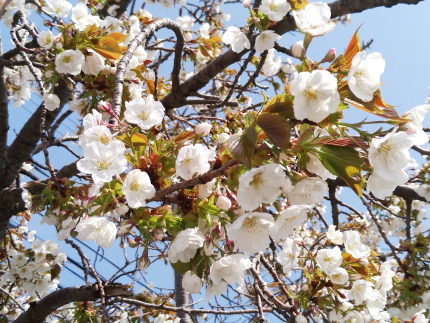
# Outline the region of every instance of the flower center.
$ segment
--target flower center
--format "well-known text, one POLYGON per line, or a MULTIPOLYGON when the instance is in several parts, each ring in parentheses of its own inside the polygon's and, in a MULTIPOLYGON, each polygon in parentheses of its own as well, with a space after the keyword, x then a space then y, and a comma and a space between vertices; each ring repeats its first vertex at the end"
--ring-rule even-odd
POLYGON ((250 182, 250 186, 255 187, 253 188, 258 188, 263 182, 262 178, 261 177, 261 173, 257 173, 259 174, 254 175, 252 181, 250 182))
POLYGON ((106 170, 110 164, 106 161, 99 161, 101 162, 96 162, 97 166, 98 166, 98 170, 106 170))
POLYGON ((257 223, 257 220, 253 217, 251 218, 246 218, 243 222, 242 227, 245 228, 250 228, 254 227, 257 223))
POLYGON ((318 92, 316 91, 311 87, 307 89, 304 92, 305 98, 306 96, 307 101, 314 100, 316 100, 318 97, 318 92))
POLYGON ((134 191, 138 191, 139 189, 139 185, 137 181, 133 181, 130 186, 130 189, 134 191))
POLYGON ((66 56, 63 58, 63 62, 66 63, 70 63, 71 61, 71 56, 66 56))

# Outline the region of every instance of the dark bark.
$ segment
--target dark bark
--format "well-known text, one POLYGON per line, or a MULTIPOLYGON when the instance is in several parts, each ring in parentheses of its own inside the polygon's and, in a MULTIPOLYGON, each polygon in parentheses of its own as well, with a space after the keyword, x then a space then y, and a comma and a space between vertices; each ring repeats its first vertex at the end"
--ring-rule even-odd
MULTIPOLYGON (((29 309, 20 315, 14 322, 17 323, 42 323, 47 316, 62 306, 66 305, 73 302, 94 301, 100 299, 100 292, 97 285, 93 284, 94 285, 85 285, 78 287, 69 287, 53 292, 37 302, 31 304, 29 309)), ((133 295, 126 286, 113 284, 104 286, 105 297, 130 296, 133 295)))

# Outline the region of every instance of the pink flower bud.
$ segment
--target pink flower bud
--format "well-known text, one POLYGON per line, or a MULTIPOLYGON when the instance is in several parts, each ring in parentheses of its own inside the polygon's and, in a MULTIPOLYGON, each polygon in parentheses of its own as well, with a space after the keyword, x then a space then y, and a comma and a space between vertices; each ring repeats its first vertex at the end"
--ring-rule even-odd
POLYGON ((323 59, 322 62, 332 62, 336 57, 336 52, 335 48, 331 48, 327 53, 323 59))
POLYGON ((98 108, 102 111, 104 111, 115 117, 116 115, 112 108, 111 104, 105 101, 100 101, 98 104, 98 108))
POLYGON ((232 204, 231 200, 225 196, 221 195, 217 198, 216 205, 217 207, 223 210, 229 210, 232 204))
POLYGON ((295 43, 290 47, 291 51, 294 57, 298 58, 302 58, 304 56, 305 52, 304 44, 303 41, 299 41, 295 43))

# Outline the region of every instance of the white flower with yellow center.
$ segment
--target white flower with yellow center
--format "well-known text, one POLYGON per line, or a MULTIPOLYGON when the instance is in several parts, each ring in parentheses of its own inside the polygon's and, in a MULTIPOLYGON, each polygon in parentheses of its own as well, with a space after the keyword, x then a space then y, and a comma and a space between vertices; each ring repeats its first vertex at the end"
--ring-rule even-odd
POLYGON ((49 31, 44 31, 40 32, 39 38, 37 40, 38 44, 44 48, 46 49, 50 49, 53 45, 54 40, 55 38, 52 32, 48 30, 49 31))
POLYGON ((275 44, 275 42, 279 40, 281 36, 276 33, 272 30, 266 30, 261 33, 256 37, 255 44, 255 49, 256 51, 261 53, 267 50, 269 50, 273 48, 275 44))
POLYGON ((146 200, 152 198, 155 194, 155 189, 151 182, 149 177, 147 173, 137 169, 128 173, 124 181, 122 189, 123 193, 124 193, 129 206, 132 208, 137 208, 142 207, 146 205, 146 200))
POLYGON ((269 237, 274 228, 274 221, 272 215, 267 213, 253 212, 242 215, 227 227, 227 234, 229 239, 233 241, 238 249, 249 254, 262 251, 269 247, 270 241, 269 237))
POLYGON ((249 269, 251 266, 251 261, 245 255, 241 254, 233 254, 231 255, 225 256, 213 263, 210 269, 210 278, 214 284, 220 284, 225 283, 230 284, 235 283, 239 283, 242 281, 245 274, 245 270, 249 269))
POLYGON ((291 238, 286 238, 282 246, 282 250, 278 253, 277 259, 279 262, 283 267, 283 272, 288 275, 289 275, 291 271, 298 263, 298 258, 300 253, 300 249, 296 242, 291 238))
POLYGON ((294 114, 296 119, 301 120, 307 119, 314 122, 320 122, 329 115, 337 111, 338 106, 340 102, 340 97, 337 88, 337 81, 336 77, 326 70, 315 70, 311 72, 300 72, 291 84, 291 92, 294 96, 294 114))
POLYGON ((308 207, 305 205, 293 205, 281 212, 275 223, 275 231, 272 235, 272 238, 277 242, 282 240, 286 240, 286 238, 292 234, 295 227, 303 225, 307 219, 307 215, 308 207))
POLYGON ((203 247, 205 240, 205 238, 198 228, 189 228, 180 232, 171 243, 168 251, 168 255, 169 259, 172 263, 176 263, 179 261, 183 263, 187 263, 193 258, 194 258, 199 248, 203 247))
POLYGON ((360 51, 353 58, 348 76, 348 85, 355 96, 364 101, 367 102, 372 100, 374 93, 380 87, 380 77, 384 71, 385 67, 385 62, 380 53, 376 52, 366 55, 365 51, 360 51))
POLYGON ((79 142, 82 147, 88 146, 90 143, 94 142, 98 142, 104 145, 107 145, 111 143, 114 139, 112 134, 109 129, 105 126, 101 125, 96 125, 84 131, 80 138, 79 137, 79 142))
POLYGON ((291 9, 291 5, 286 1, 288 0, 263 0, 260 6, 259 7, 259 11, 260 11, 268 16, 269 20, 274 21, 281 21, 291 9))
POLYGON ((124 116, 129 123, 136 124, 143 130, 147 130, 161 123, 164 117, 165 108, 160 101, 154 101, 153 95, 149 95, 145 98, 140 98, 134 99, 125 103, 126 109, 124 116))
POLYGON ((57 72, 66 74, 77 75, 81 72, 82 66, 85 62, 85 57, 80 50, 66 50, 56 56, 55 61, 55 67, 57 72))
POLYGON ((78 169, 83 172, 91 175, 95 183, 100 183, 109 182, 112 178, 112 176, 120 174, 126 169, 127 161, 124 155, 125 151, 125 147, 123 143, 117 140, 115 140, 106 145, 96 141, 89 144, 83 147, 84 158, 78 161, 77 164, 78 169))
POLYGON ((60 18, 64 18, 68 16, 71 8, 72 8, 72 4, 67 1, 63 0, 46 0, 43 2, 47 5, 42 9, 47 13, 53 15, 60 18))
POLYGON ((94 240, 97 245, 104 248, 109 248, 115 240, 117 232, 115 224, 111 222, 107 219, 103 217, 88 217, 88 218, 80 220, 76 227, 76 231, 78 232, 78 238, 81 240, 94 240))
POLYGON ((182 147, 179 151, 178 156, 176 160, 176 174, 182 178, 187 180, 192 178, 194 174, 202 174, 206 172, 210 169, 209 159, 211 152, 207 147, 200 145, 190 145, 182 147))
POLYGON ((308 3, 305 8, 301 10, 297 11, 292 11, 297 27, 301 32, 308 34, 314 37, 323 35, 333 30, 335 26, 335 23, 330 21, 331 15, 331 10, 329 6, 325 3, 321 2, 308 3))
POLYGON ((255 210, 262 203, 274 203, 280 194, 282 185, 285 183, 286 177, 284 170, 277 164, 272 163, 270 164, 266 164, 257 168, 254 168, 241 175, 239 179, 239 188, 237 194, 237 201, 243 210, 248 211, 255 210))
POLYGON ((333 270, 339 267, 342 263, 343 258, 342 257, 341 250, 337 246, 332 249, 322 249, 318 251, 316 258, 317 263, 320 267, 322 271, 323 271, 327 274, 330 275, 333 270))
POLYGON ((245 48, 250 50, 250 42, 246 35, 242 32, 241 32, 239 28, 232 26, 231 26, 227 28, 222 37, 222 41, 226 44, 229 44, 234 52, 238 53, 242 52, 245 48))
POLYGON ((345 247, 345 251, 347 252, 355 258, 369 257, 370 253, 370 248, 362 243, 361 240, 359 232, 355 231, 344 231, 343 234, 344 243, 345 247))

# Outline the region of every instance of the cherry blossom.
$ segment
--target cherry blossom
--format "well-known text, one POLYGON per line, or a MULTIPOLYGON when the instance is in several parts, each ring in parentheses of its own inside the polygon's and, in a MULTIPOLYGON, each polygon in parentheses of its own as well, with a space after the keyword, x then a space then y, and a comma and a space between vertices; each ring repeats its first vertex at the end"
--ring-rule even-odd
POLYGON ((128 205, 132 208, 137 208, 142 207, 146 205, 146 200, 152 198, 155 194, 155 189, 147 173, 137 169, 128 173, 124 181, 122 189, 127 201, 128 205))
POLYGON ((186 180, 191 179, 194 174, 202 174, 206 172, 210 169, 209 159, 211 152, 209 149, 201 145, 189 145, 181 148, 179 151, 176 161, 176 174, 182 178, 186 180))
POLYGON ((281 21, 286 14, 290 11, 291 7, 291 5, 286 1, 288 0, 263 0, 260 5, 259 9, 262 13, 266 14, 271 21, 281 21))
POLYGON ((152 93, 145 98, 140 97, 131 101, 125 102, 126 110, 124 114, 126 120, 132 124, 136 124, 143 130, 147 130, 161 123, 163 119, 165 110, 161 102, 157 101, 154 101, 152 93))
POLYGON ((305 8, 301 10, 292 12, 297 26, 299 30, 312 36, 321 36, 333 30, 335 26, 335 23, 330 21, 331 15, 331 10, 329 6, 325 3, 321 2, 313 2, 307 4, 305 8))
POLYGON ((77 75, 81 72, 83 64, 85 63, 85 57, 80 50, 66 50, 56 56, 55 61, 55 67, 57 72, 66 74, 77 75))
POLYGON ((325 70, 315 70, 311 72, 303 72, 299 73, 297 78, 291 83, 291 92, 294 96, 294 115, 299 120, 307 119, 316 122, 320 122, 330 114, 336 112, 340 101, 340 97, 337 88, 337 79, 329 72, 325 70))
POLYGON ((95 243, 101 247, 105 248, 109 248, 113 243, 116 237, 117 232, 115 224, 111 222, 107 219, 103 217, 95 217, 89 217, 85 219, 81 219, 80 221, 76 226, 76 230, 78 234, 79 239, 84 240, 94 240, 95 243))
POLYGON ((261 33, 256 37, 255 44, 255 49, 256 51, 261 53, 274 47, 276 41, 280 40, 280 35, 276 34, 273 30, 266 30, 261 33))
POLYGON ((169 248, 168 253, 169 260, 173 263, 179 262, 185 263, 189 262, 196 254, 198 249, 202 247, 204 243, 205 239, 203 235, 198 228, 189 228, 180 232, 171 243, 169 248))
POLYGON ((231 45, 233 51, 237 53, 238 53, 242 52, 245 48, 249 50, 251 46, 250 42, 247 37, 243 32, 241 32, 239 28, 233 26, 229 26, 225 32, 222 37, 222 41, 227 44, 231 45))
POLYGON ((332 249, 322 249, 318 251, 316 258, 317 263, 320 267, 326 274, 330 275, 334 269, 338 268, 342 263, 343 258, 342 257, 341 250, 337 246, 332 249))
POLYGON ((279 216, 276 220, 274 228, 274 233, 270 236, 276 241, 284 240, 293 233, 295 227, 303 225, 307 219, 307 215, 308 207, 303 205, 293 205, 281 212, 279 216))

